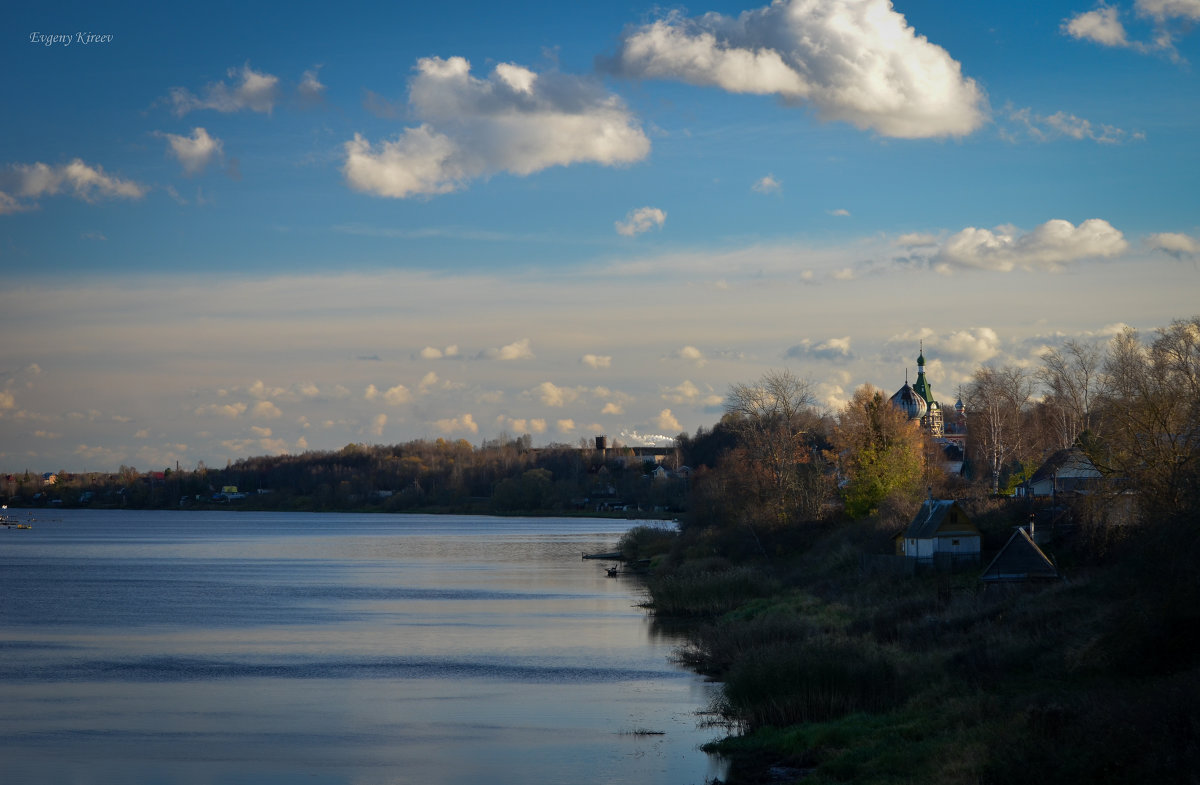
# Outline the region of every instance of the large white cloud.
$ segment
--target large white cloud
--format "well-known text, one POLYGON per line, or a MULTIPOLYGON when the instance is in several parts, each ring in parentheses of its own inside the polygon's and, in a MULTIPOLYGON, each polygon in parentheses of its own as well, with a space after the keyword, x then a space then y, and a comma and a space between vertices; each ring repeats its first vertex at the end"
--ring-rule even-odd
POLYGON ((16 164, 0 174, 0 214, 15 212, 31 208, 28 201, 65 192, 90 203, 110 198, 141 199, 150 188, 130 180, 125 180, 106 174, 102 167, 89 165, 77 157, 66 165, 52 166, 39 162, 31 164, 16 164))
POLYGON ((950 237, 940 248, 933 260, 935 268, 945 272, 955 268, 973 268, 1006 272, 1019 268, 1029 270, 1057 270, 1069 263, 1089 258, 1112 257, 1125 251, 1129 245, 1121 232, 1103 219, 1089 219, 1076 226, 1065 220, 1053 219, 1024 234, 1012 226, 999 227, 993 230, 969 227, 950 237))
POLYGON ((626 76, 675 79, 740 93, 777 94, 786 100, 811 104, 824 119, 843 121, 887 136, 907 138, 961 136, 978 129, 985 120, 986 99, 974 80, 962 76, 960 64, 939 46, 917 33, 887 0, 777 0, 768 6, 745 12, 735 19, 711 12, 695 19, 676 14, 626 32, 614 60, 614 69, 626 76))
POLYGON ((469 62, 461 57, 419 59, 416 74, 410 81, 409 108, 422 123, 376 146, 359 134, 345 144, 346 160, 342 171, 350 187, 375 195, 397 198, 447 193, 462 187, 469 180, 504 172, 524 176, 552 166, 586 162, 613 165, 631 163, 647 156, 649 141, 619 97, 605 92, 597 83, 556 72, 538 73, 518 65, 501 63, 484 79, 471 75, 469 62))

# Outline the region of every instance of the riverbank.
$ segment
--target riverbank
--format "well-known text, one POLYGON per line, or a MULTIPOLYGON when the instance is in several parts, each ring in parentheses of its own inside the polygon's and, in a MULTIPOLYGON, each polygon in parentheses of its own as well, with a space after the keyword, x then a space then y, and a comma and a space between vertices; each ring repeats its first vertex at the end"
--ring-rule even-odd
MULTIPOLYGON (((677 658, 724 686, 710 713, 731 735, 708 748, 730 759, 729 783, 930 783, 1127 782, 1194 783, 1200 775, 1200 661, 1198 644, 1200 587, 1193 570, 1200 553, 1195 522, 1164 524, 1154 531, 1124 532, 1101 548, 1078 532, 1049 546, 1068 580, 995 595, 983 590, 977 570, 952 574, 885 575, 864 573, 860 554, 876 550, 892 533, 873 519, 862 523, 816 526, 788 538, 803 545, 771 559, 732 561, 704 554, 701 541, 681 539, 649 582, 654 613, 699 621, 677 658)), ((984 524, 1006 530, 1012 525, 999 513, 984 524)))

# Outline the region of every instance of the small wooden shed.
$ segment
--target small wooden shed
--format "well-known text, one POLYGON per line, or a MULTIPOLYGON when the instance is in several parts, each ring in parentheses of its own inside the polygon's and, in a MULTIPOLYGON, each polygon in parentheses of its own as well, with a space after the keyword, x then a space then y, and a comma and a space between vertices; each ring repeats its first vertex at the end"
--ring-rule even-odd
POLYGON ((965 562, 979 562, 981 550, 981 537, 979 531, 955 500, 927 499, 903 534, 897 538, 897 553, 920 563, 929 563, 946 560, 955 564, 965 562))

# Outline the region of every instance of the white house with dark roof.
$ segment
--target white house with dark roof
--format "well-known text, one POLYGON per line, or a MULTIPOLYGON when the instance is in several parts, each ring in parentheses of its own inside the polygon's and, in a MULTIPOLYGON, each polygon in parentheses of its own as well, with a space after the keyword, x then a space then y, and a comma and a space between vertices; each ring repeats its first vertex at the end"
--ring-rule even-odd
POLYGON ((955 500, 927 499, 905 531, 896 538, 898 554, 917 561, 930 563, 944 558, 952 563, 979 561, 981 550, 981 534, 955 500))

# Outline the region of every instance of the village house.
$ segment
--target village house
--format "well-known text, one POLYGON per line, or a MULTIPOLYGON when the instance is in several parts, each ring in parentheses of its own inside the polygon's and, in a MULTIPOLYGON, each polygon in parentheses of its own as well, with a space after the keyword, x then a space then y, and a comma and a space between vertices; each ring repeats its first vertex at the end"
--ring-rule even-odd
POLYGON ((1086 494, 1098 489, 1104 477, 1085 452, 1076 446, 1055 452, 1039 467, 1029 479, 1018 487, 1016 495, 1030 497, 1049 497, 1061 494, 1086 494))
POLYGON ((896 536, 896 553, 919 564, 951 567, 965 563, 978 563, 981 551, 981 539, 980 532, 955 500, 936 500, 931 498, 926 500, 906 530, 896 536))
POLYGON ((981 579, 987 587, 1055 581, 1061 578, 1056 566, 1035 542, 1031 534, 1024 528, 1018 528, 981 575, 981 579))

